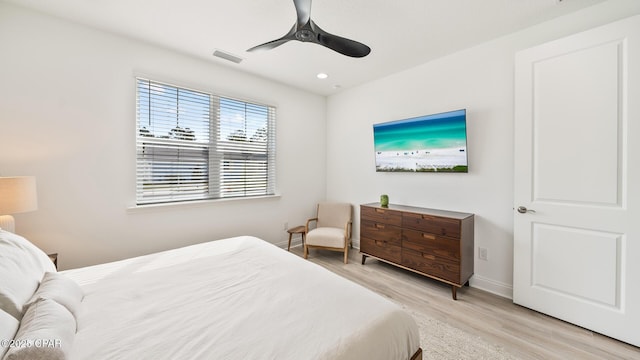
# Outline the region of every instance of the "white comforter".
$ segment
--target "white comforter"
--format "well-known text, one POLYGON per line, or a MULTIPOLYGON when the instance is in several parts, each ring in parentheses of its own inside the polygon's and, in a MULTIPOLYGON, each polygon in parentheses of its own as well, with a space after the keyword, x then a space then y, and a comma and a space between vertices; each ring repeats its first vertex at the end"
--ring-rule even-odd
POLYGON ((344 279, 318 266, 254 237, 239 237, 206 243, 106 264, 65 271, 66 275, 78 282, 86 293, 78 319, 78 327, 70 359, 104 360, 109 359, 277 359, 386 360, 409 359, 419 346, 418 328, 412 318, 395 304, 360 286, 344 279))

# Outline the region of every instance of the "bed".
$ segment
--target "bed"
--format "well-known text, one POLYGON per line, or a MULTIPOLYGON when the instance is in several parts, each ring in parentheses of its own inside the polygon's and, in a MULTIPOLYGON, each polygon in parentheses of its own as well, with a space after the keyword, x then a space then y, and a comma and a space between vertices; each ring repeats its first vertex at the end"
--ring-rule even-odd
MULTIPOLYGON (((42 358, 69 359, 319 359, 415 360, 422 359, 417 325, 413 319, 396 304, 319 266, 255 237, 244 236, 214 241, 104 264, 55 273, 43 259, 44 254, 33 254, 29 271, 31 290, 12 295, 17 282, 8 278, 19 270, 5 250, 7 241, 20 243, 19 236, 0 230, 0 260, 2 265, 0 303, 1 340, 0 357, 6 352, 4 360, 29 359, 49 352, 52 356, 42 358), (37 317, 49 310, 56 315, 32 329, 37 317), (41 280, 33 281, 39 271, 43 272, 41 280), (52 287, 52 277, 59 286, 52 287)), ((35 246, 21 245, 31 252, 39 251, 35 246)))

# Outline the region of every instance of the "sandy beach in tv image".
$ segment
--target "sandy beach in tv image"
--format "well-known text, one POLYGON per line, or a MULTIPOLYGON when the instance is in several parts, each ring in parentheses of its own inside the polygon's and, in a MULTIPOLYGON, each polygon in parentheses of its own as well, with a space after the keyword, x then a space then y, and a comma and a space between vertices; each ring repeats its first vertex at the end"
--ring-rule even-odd
POLYGON ((376 171, 389 172, 399 171, 412 172, 467 172, 466 117, 466 110, 455 111, 384 123, 374 125, 374 136, 376 171))

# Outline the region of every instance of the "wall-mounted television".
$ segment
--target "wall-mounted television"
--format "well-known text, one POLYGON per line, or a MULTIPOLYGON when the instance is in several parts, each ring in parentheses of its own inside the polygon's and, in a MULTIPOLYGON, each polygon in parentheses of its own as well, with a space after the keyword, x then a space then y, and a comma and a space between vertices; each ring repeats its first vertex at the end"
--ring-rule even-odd
POLYGON ((376 171, 381 172, 468 172, 466 121, 466 109, 458 110, 406 119, 387 122, 373 125, 376 171))

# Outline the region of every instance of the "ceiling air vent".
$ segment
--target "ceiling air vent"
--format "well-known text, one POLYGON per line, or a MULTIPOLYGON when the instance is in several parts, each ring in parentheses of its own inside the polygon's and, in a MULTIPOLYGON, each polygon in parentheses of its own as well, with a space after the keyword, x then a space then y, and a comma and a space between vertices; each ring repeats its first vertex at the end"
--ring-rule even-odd
POLYGON ((237 64, 241 62, 243 59, 239 57, 229 53, 219 50, 216 49, 213 54, 214 56, 233 62, 237 64))

